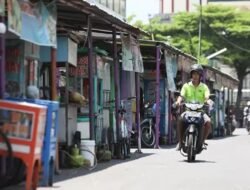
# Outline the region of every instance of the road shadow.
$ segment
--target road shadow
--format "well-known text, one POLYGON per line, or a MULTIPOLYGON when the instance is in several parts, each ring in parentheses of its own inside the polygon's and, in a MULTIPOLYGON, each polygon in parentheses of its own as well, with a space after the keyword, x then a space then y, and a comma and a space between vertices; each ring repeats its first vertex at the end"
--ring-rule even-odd
POLYGON ((130 158, 124 159, 113 159, 109 161, 105 162, 103 161, 98 163, 94 169, 82 168, 63 169, 60 175, 56 175, 54 179, 54 182, 58 182, 70 179, 77 177, 93 174, 93 173, 101 171, 117 165, 137 160, 148 156, 153 155, 153 153, 141 153, 135 152, 130 154, 130 158))
POLYGON ((196 160, 193 162, 188 162, 187 159, 183 159, 185 160, 181 160, 178 162, 183 162, 193 164, 206 163, 213 164, 218 163, 214 161, 202 160, 196 160))
MULTIPOLYGON (((113 159, 109 161, 103 162, 105 161, 100 162, 92 169, 90 169, 86 167, 77 168, 63 169, 61 170, 59 175, 54 175, 54 183, 56 183, 62 181, 67 180, 78 177, 88 175, 110 168, 119 164, 121 164, 133 161, 149 156, 153 155, 155 153, 139 153, 135 151, 130 154, 130 158, 124 159, 113 159)), ((1 190, 24 190, 25 188, 25 182, 23 182, 19 184, 14 186, 10 186, 2 189, 1 187, 1 190)), ((49 189, 57 189, 62 187, 60 187, 55 185, 52 187, 43 187, 39 185, 39 190, 42 189, 46 190, 49 189)))
POLYGON ((163 149, 175 149, 176 148, 176 144, 173 144, 169 145, 160 145, 160 147, 158 148, 163 149))

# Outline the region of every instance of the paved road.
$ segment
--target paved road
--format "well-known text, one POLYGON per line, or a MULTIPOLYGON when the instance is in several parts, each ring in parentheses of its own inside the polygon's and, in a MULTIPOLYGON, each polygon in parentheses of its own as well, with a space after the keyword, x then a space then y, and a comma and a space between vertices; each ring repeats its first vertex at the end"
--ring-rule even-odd
POLYGON ((210 140, 207 141, 209 145, 208 150, 197 156, 197 161, 194 163, 187 163, 183 157, 171 147, 163 147, 157 150, 149 149, 143 150, 144 155, 133 154, 133 159, 125 161, 114 161, 107 163, 99 164, 95 171, 89 172, 86 169, 65 171, 62 175, 58 176, 53 188, 39 188, 39 190, 55 189, 58 190, 107 190, 151 190, 155 189, 160 190, 164 189, 173 190, 250 190, 250 138, 244 129, 237 129, 234 136, 230 137, 210 140))

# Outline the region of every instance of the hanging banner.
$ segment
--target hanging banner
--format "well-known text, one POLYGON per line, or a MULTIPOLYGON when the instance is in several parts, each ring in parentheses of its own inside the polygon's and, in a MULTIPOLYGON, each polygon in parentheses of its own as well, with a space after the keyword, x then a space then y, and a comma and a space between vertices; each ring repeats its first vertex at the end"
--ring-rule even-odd
POLYGON ((5 0, 0 0, 0 16, 5 16, 5 0))
POLYGON ((131 50, 130 41, 130 36, 125 37, 127 36, 122 35, 121 37, 122 45, 122 69, 126 71, 133 71, 133 55, 131 50))
POLYGON ((51 2, 49 5, 45 6, 42 1, 33 4, 28 1, 20 0, 20 4, 22 12, 21 14, 22 22, 21 38, 26 41, 27 41, 31 42, 40 46, 49 46, 56 47, 56 6, 55 1, 51 2))
POLYGON ((21 11, 20 6, 17 0, 9 0, 7 1, 8 5, 8 30, 13 33, 19 36, 21 35, 22 25, 21 15, 21 11))
POLYGON ((141 54, 139 44, 136 39, 135 39, 130 35, 127 36, 121 35, 122 47, 122 66, 123 70, 128 71, 132 71, 142 73, 144 72, 142 55, 141 54))
POLYGON ((167 53, 167 51, 164 52, 165 56, 166 72, 167 78, 167 82, 168 82, 167 86, 169 91, 175 91, 176 89, 176 87, 174 79, 176 76, 178 67, 177 62, 177 58, 176 56, 172 56, 167 53))
POLYGON ((103 60, 100 56, 96 56, 97 71, 97 74, 98 78, 103 79, 104 77, 104 64, 103 60))

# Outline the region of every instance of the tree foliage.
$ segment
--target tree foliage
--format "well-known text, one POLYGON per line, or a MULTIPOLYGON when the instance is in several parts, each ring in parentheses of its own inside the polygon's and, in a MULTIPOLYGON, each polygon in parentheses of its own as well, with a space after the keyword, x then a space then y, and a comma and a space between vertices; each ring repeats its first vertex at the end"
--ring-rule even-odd
MULTIPOLYGON (((244 77, 247 75, 250 68, 250 62, 249 64, 250 56, 250 11, 230 6, 214 5, 202 6, 202 30, 201 53, 203 58, 213 53, 218 51, 223 48, 227 48, 227 51, 219 56, 220 60, 227 64, 228 64, 235 68, 238 76, 239 82, 237 102, 238 108, 240 103, 242 86, 244 77)), ((135 25, 154 35, 154 39, 167 42, 185 52, 197 57, 199 38, 198 36, 199 30, 200 7, 197 7, 197 11, 189 13, 184 12, 176 14, 172 17, 170 23, 164 22, 159 18, 154 18, 150 20, 149 24, 144 24, 138 20, 135 25)))

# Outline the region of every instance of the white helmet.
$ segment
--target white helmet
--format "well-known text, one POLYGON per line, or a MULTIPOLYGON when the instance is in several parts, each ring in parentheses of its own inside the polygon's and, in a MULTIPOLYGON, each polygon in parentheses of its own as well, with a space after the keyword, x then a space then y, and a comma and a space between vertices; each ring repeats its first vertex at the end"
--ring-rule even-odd
POLYGON ((250 101, 248 101, 247 104, 247 106, 250 106, 250 101))

